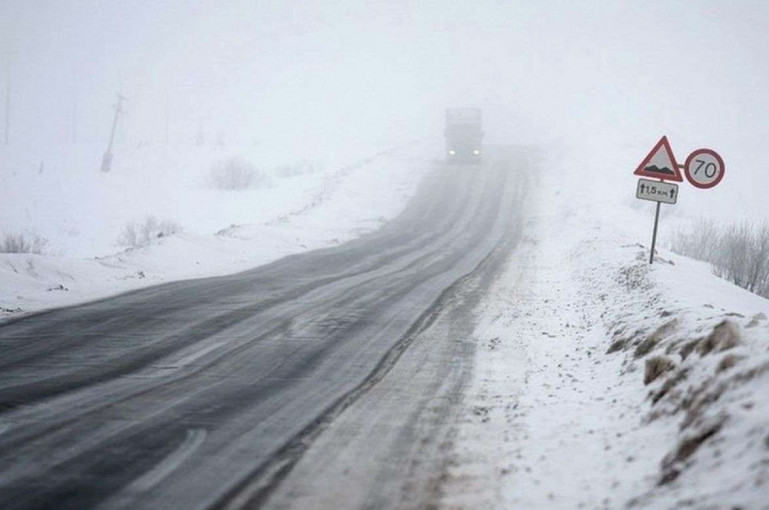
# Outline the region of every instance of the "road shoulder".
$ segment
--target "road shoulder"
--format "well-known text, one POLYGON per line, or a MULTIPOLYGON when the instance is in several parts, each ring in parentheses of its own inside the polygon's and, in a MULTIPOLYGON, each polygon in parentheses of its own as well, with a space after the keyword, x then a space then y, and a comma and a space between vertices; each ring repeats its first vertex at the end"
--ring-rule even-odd
POLYGON ((569 183, 550 178, 544 181, 538 211, 533 211, 520 248, 513 255, 506 271, 478 307, 476 368, 458 424, 452 457, 444 473, 439 508, 681 508, 764 508, 769 476, 769 397, 765 390, 769 374, 769 325, 766 301, 713 276, 709 267, 663 250, 656 265, 649 267, 646 234, 629 223, 630 211, 614 207, 619 216, 601 214, 586 196, 562 196, 569 183))

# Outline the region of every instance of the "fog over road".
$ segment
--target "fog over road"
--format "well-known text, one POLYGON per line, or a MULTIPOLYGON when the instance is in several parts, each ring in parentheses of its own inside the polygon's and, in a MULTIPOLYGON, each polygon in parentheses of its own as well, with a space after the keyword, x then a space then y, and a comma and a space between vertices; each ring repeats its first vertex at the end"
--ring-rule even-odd
POLYGON ((518 240, 529 179, 524 151, 497 147, 480 167, 435 165, 405 212, 381 230, 339 247, 293 256, 241 274, 162 285, 81 306, 29 316, 0 326, 0 507, 7 509, 63 508, 306 508, 309 502, 324 508, 397 506, 429 501, 441 463, 441 449, 450 439, 447 424, 458 406, 473 363, 472 307, 518 240))

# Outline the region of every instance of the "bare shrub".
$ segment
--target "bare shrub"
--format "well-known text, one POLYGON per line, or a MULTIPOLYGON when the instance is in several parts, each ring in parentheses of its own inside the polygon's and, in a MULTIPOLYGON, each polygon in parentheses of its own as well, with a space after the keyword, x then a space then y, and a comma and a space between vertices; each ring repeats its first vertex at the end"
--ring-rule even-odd
POLYGON ((40 254, 47 243, 46 239, 34 233, 6 233, 0 244, 0 253, 27 253, 40 254))
POLYGON ((740 223, 724 227, 718 227, 711 221, 700 220, 691 231, 678 231, 670 248, 677 253, 711 263, 715 274, 759 295, 769 298, 769 223, 757 225, 744 221, 740 223))
POLYGON ((748 290, 752 291, 765 297, 769 297, 769 223, 765 223, 754 230, 747 270, 747 274, 748 290))
POLYGON ((209 174, 209 183, 214 187, 218 189, 230 191, 235 190, 243 190, 264 185, 267 181, 266 176, 262 173, 251 163, 241 158, 232 157, 225 160, 216 162, 212 167, 209 174))
POLYGON ((149 216, 141 222, 127 224, 118 239, 118 245, 136 248, 148 245, 154 240, 178 233, 182 230, 180 225, 174 222, 167 220, 159 220, 153 216, 149 216))
POLYGON ((720 236, 720 231, 713 220, 699 219, 695 224, 693 228, 686 230, 679 230, 675 235, 671 244, 671 249, 676 253, 700 260, 712 262, 715 254, 718 250, 717 241, 720 236))
POLYGON ((733 227, 726 229, 720 233, 717 253, 713 261, 716 274, 733 282, 739 286, 747 288, 749 284, 749 268, 753 241, 752 236, 752 227, 745 221, 733 227))

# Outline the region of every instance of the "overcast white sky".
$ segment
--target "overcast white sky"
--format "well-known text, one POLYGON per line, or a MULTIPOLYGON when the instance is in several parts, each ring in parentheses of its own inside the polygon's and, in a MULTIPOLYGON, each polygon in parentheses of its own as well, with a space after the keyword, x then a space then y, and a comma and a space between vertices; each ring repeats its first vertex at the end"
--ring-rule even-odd
POLYGON ((399 140, 440 134, 446 105, 483 105, 489 140, 514 143, 539 138, 583 138, 587 144, 614 143, 614 138, 639 140, 635 150, 646 150, 664 133, 684 153, 700 146, 712 146, 724 152, 730 168, 744 167, 769 188, 769 165, 761 159, 769 130, 769 1, 496 1, 375 1, 135 0, 2 0, 0 10, 0 77, 6 74, 5 62, 10 61, 12 122, 12 142, 57 143, 72 138, 74 116, 79 141, 105 142, 114 94, 119 91, 130 99, 120 141, 162 142, 168 118, 172 142, 190 142, 199 122, 210 137, 222 135, 229 143, 280 140, 399 140))

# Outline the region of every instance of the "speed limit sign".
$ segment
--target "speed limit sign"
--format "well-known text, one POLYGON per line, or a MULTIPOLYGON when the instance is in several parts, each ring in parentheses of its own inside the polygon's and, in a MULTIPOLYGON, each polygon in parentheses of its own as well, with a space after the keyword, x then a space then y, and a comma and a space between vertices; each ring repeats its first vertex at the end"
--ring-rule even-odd
POLYGON ((687 179, 694 186, 701 189, 708 189, 713 187, 720 183, 724 176, 725 166, 722 158, 714 151, 710 149, 702 148, 691 153, 686 160, 684 167, 684 172, 687 179))

